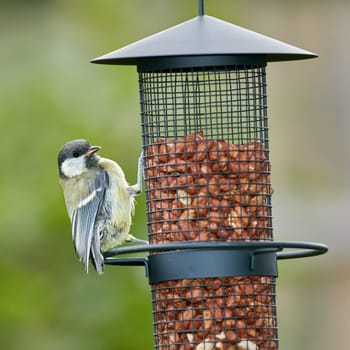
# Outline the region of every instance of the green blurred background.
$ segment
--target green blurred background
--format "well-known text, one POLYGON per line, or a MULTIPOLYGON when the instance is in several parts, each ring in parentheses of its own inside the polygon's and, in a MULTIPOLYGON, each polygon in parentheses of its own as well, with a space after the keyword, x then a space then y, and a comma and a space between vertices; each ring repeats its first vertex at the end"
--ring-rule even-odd
MULTIPOLYGON (((141 268, 107 268, 103 277, 92 273, 86 276, 73 251, 69 223, 57 177, 56 156, 62 144, 74 138, 85 138, 103 147, 102 155, 117 160, 124 169, 130 183, 135 180, 137 159, 141 145, 137 76, 135 67, 92 65, 89 60, 198 15, 196 0, 151 0, 147 1, 93 0, 0 0, 0 138, 1 142, 0 203, 0 348, 34 350, 153 349, 151 301, 148 283, 141 268)), ((350 3, 346 1, 316 1, 206 0, 206 13, 320 54, 320 58, 312 60, 269 64, 268 69, 268 83, 272 168, 274 228, 276 240, 301 240, 321 242, 329 244, 330 252, 322 257, 279 262, 278 305, 280 345, 282 350, 345 348, 348 343, 348 314, 350 310, 349 235, 350 187, 350 153, 348 105, 350 98, 349 70, 350 52, 348 43, 350 3)), ((146 237, 145 201, 143 196, 138 198, 133 233, 140 237, 146 237)))

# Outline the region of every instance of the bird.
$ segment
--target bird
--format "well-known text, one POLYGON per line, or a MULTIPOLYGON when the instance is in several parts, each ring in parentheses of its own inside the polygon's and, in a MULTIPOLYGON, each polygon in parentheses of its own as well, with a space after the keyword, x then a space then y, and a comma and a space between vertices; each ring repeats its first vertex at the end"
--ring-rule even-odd
POLYGON ((134 197, 142 192, 143 153, 139 156, 137 181, 135 185, 130 186, 121 167, 115 161, 101 157, 96 154, 101 148, 100 146, 92 146, 86 139, 77 139, 64 144, 58 154, 59 181, 62 187, 66 206, 72 227, 72 237, 75 251, 79 259, 83 264, 87 274, 89 270, 89 261, 91 261, 97 273, 102 274, 104 270, 104 260, 103 253, 125 242, 136 242, 149 243, 146 241, 138 239, 129 233, 134 212, 134 197))

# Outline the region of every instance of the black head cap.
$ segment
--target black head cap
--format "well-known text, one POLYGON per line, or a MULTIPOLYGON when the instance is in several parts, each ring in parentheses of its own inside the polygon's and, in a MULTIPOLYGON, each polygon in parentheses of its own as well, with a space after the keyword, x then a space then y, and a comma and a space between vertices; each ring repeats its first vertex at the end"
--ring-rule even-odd
POLYGON ((71 158, 76 158, 85 154, 89 150, 91 146, 89 142, 87 140, 83 139, 78 139, 69 142, 63 145, 58 155, 58 165, 62 164, 66 159, 71 158))

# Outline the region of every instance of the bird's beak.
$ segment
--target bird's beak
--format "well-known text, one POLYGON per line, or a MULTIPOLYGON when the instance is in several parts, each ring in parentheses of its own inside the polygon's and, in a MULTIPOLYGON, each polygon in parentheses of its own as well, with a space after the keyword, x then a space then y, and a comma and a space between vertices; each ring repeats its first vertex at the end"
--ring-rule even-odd
POLYGON ((87 152, 85 153, 84 157, 87 158, 89 157, 96 152, 102 148, 99 146, 91 146, 87 152))

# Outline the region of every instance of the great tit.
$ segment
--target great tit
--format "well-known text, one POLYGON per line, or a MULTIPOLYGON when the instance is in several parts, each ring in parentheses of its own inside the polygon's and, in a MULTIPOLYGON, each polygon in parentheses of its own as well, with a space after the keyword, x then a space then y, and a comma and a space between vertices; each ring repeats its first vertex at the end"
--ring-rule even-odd
POLYGON ((79 139, 67 143, 62 147, 58 155, 59 178, 63 189, 65 201, 72 226, 72 237, 77 256, 83 263, 87 274, 90 259, 98 273, 104 273, 104 260, 103 253, 127 241, 136 241, 147 243, 132 236, 129 232, 134 211, 134 196, 141 194, 142 174, 142 164, 143 158, 141 153, 138 164, 138 176, 137 184, 130 186, 127 182, 121 167, 114 161, 97 156, 96 152, 100 150, 100 146, 91 146, 87 140, 79 139))

